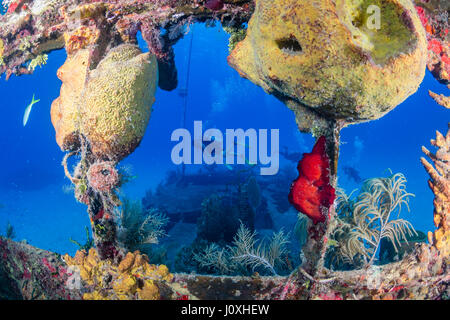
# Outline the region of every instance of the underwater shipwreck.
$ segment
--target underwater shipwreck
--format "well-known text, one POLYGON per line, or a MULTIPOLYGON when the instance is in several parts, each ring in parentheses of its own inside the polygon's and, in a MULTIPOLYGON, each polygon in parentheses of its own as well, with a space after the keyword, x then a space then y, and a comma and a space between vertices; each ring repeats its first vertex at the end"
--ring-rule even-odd
MULTIPOLYGON (((62 161, 61 169, 72 186, 73 201, 84 204, 90 221, 86 241, 73 256, 51 252, 14 240, 12 225, 0 240, 0 299, 99 300, 196 300, 211 299, 298 300, 346 300, 449 299, 450 293, 450 121, 448 132, 437 132, 428 146, 423 146, 422 166, 429 176, 428 185, 434 195, 434 211, 427 213, 437 229, 426 234, 416 231, 408 221, 393 217, 409 204, 405 177, 399 173, 365 180, 357 195, 346 195, 337 184, 342 129, 351 125, 380 119, 417 91, 428 69, 437 82, 450 89, 450 60, 448 15, 450 3, 446 0, 128 0, 93 1, 72 0, 3 0, 6 13, 0 17, 0 73, 6 77, 26 77, 46 62, 50 52, 64 49, 68 56, 56 75, 62 82, 59 96, 52 102, 50 115, 62 161), (218 21, 230 36, 228 63, 241 76, 275 97, 294 113, 298 130, 315 138, 314 148, 303 154, 291 153, 287 147, 279 153, 296 164, 288 175, 281 170, 277 181, 255 176, 251 169, 232 176, 230 171, 211 168, 205 175, 174 171, 138 204, 119 195, 120 188, 132 178, 119 168, 120 162, 134 152, 145 135, 157 89, 171 91, 179 86, 173 46, 185 36, 183 27, 198 23, 207 24, 218 21), (175 226, 175 220, 198 225, 195 241, 178 252, 159 252, 150 246, 175 226), (257 240, 255 229, 271 229, 276 221, 267 212, 272 205, 283 211, 295 208, 299 217, 294 229, 276 232, 266 241, 257 240), (377 33, 367 27, 371 20, 370 5, 381 9, 382 18, 377 33), (296 234, 300 243, 295 254, 288 252, 286 233, 296 234), (142 37, 149 49, 144 53, 138 45, 138 35, 142 37), (164 255, 171 255, 170 264, 164 255)), ((450 97, 429 91, 436 108, 450 109, 450 97)), ((357 171, 346 166, 345 171, 358 183, 362 180, 357 171)))

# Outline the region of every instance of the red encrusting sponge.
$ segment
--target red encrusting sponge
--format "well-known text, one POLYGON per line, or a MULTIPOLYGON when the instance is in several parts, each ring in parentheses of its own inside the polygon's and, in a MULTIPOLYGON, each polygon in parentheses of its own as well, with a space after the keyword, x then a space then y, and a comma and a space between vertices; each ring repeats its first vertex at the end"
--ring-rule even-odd
POLYGON ((328 212, 335 199, 335 190, 330 184, 330 162, 325 149, 326 141, 325 137, 321 136, 317 141, 311 153, 305 153, 299 163, 297 167, 300 176, 292 183, 289 198, 290 203, 298 210, 312 219, 314 224, 325 221, 328 212))

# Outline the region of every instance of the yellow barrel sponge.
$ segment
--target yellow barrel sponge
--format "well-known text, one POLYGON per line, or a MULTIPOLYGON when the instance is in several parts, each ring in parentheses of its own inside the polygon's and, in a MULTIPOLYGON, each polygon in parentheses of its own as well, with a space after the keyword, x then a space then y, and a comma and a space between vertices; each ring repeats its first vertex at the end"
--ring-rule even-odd
POLYGON ((111 160, 120 160, 132 153, 139 144, 145 132, 151 112, 151 107, 155 100, 154 96, 157 84, 158 72, 156 58, 149 53, 142 54, 137 46, 129 44, 123 44, 109 51, 105 58, 100 62, 95 70, 91 71, 84 98, 84 107, 81 114, 82 124, 82 133, 90 140, 92 152, 99 158, 111 160))
POLYGON ((256 8, 249 24, 246 38, 236 46, 228 58, 229 64, 242 75, 287 103, 295 111, 302 112, 306 107, 329 119, 341 119, 350 123, 379 118, 399 104, 416 91, 424 76, 427 53, 425 33, 413 5, 409 0, 256 0, 256 8))
POLYGON ((110 50, 104 58, 98 64, 96 69, 90 70, 91 62, 91 55, 89 49, 82 49, 73 54, 69 54, 65 63, 58 71, 58 76, 62 81, 60 96, 53 102, 51 110, 51 119, 56 132, 56 141, 63 151, 79 148, 79 134, 84 135, 90 143, 91 150, 96 158, 104 160, 120 161, 134 151, 139 144, 145 132, 151 113, 151 107, 154 102, 158 76, 157 62, 155 56, 148 53, 143 54, 137 46, 129 44, 124 44, 110 50))

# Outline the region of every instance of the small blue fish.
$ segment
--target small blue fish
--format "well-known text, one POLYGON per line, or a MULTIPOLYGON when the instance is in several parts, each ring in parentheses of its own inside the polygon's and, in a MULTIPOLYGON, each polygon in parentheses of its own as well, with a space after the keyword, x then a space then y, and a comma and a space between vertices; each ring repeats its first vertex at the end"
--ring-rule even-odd
POLYGON ((35 99, 35 95, 33 94, 32 100, 30 104, 29 104, 25 110, 24 116, 23 119, 23 126, 25 127, 28 121, 33 105, 40 101, 40 99, 36 100, 35 99))

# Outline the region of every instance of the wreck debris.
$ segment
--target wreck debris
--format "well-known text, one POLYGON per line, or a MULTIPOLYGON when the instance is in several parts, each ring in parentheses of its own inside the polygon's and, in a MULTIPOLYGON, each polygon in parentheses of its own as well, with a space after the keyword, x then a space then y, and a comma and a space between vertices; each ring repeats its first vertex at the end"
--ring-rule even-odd
POLYGON ((416 251, 401 261, 382 266, 373 266, 368 269, 334 272, 324 271, 320 274, 323 279, 318 280, 300 271, 293 273, 292 277, 225 277, 179 274, 171 275, 164 266, 158 267, 148 264, 146 258, 137 252, 128 254, 119 265, 121 271, 109 261, 100 261, 94 252, 78 251, 74 258, 67 255, 63 257, 25 244, 12 241, 0 237, 0 256, 5 256, 5 262, 0 265, 0 279, 4 285, 0 286, 0 296, 13 292, 18 299, 81 299, 84 292, 86 298, 103 298, 120 295, 132 299, 137 299, 144 294, 149 293, 148 298, 191 300, 200 299, 274 299, 312 299, 316 300, 337 299, 347 299, 351 300, 362 299, 386 300, 403 299, 445 299, 450 293, 450 277, 447 270, 447 265, 435 247, 424 244, 416 245, 416 251), (149 279, 148 290, 139 292, 138 287, 129 276, 133 270, 141 273, 149 279), (109 284, 103 294, 98 290, 105 281, 109 284), (103 268, 112 272, 112 277, 100 271, 103 268), (76 282, 70 286, 69 277, 76 282))

